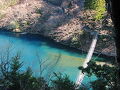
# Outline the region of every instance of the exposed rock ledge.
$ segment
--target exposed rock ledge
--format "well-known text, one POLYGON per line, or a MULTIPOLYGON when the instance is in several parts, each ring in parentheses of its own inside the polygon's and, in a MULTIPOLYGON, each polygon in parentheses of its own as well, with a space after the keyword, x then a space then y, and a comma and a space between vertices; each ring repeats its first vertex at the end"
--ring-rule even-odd
MULTIPOLYGON (((7 29, 12 30, 16 32, 22 32, 35 33, 39 34, 52 38, 54 41, 59 42, 63 44, 68 45, 72 47, 75 47, 81 50, 88 51, 90 44, 91 44, 92 36, 90 33, 83 30, 82 22, 80 17, 81 15, 81 10, 83 7, 83 1, 85 0, 73 0, 75 1, 71 3, 72 5, 71 9, 68 9, 69 4, 70 4, 69 0, 58 0, 62 2, 56 2, 56 0, 24 0, 26 1, 20 0, 21 1, 20 3, 9 7, 5 9, 0 9, 0 15, 2 15, 2 17, 0 17, 0 27, 3 28, 3 27, 7 29), (55 3, 50 3, 53 2, 55 3)), ((111 56, 116 56, 115 49, 114 40, 107 36, 107 39, 103 40, 100 39, 98 40, 95 52, 105 54, 111 56)))

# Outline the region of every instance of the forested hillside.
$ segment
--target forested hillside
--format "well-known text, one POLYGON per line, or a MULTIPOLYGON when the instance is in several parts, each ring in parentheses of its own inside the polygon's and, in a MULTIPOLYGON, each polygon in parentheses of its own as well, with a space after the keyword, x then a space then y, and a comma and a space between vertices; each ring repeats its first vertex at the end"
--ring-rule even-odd
POLYGON ((105 0, 85 0, 85 3, 84 0, 11 0, 3 1, 5 0, 0 0, 0 27, 3 28, 16 32, 26 32, 36 34, 40 34, 51 38, 55 41, 73 47, 86 51, 89 49, 89 44, 91 43, 92 33, 92 32, 97 31, 99 32, 100 36, 98 41, 96 50, 95 51, 100 53, 101 52, 108 55, 115 56, 115 50, 114 46, 113 33, 112 34, 113 27, 112 22, 109 15, 106 12, 105 0))

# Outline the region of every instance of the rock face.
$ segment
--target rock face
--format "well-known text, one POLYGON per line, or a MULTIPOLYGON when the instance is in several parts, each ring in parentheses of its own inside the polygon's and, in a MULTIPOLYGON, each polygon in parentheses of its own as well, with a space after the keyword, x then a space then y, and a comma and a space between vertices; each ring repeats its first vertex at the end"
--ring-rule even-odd
MULTIPOLYGON (((67 45, 76 47, 77 48, 82 49, 86 51, 88 50, 91 42, 92 36, 90 33, 84 31, 83 28, 82 21, 80 17, 82 16, 81 13, 81 11, 84 5, 83 2, 85 0, 18 0, 18 2, 11 6, 9 6, 6 8, 0 8, 0 28, 4 28, 15 31, 16 32, 24 32, 35 33, 43 35, 51 38, 57 42, 60 42, 67 45)), ((106 49, 106 47, 101 45, 101 41, 99 41, 96 50, 98 52, 100 52, 104 49, 106 49), (102 49, 98 47, 102 47, 100 46, 104 47, 102 49)), ((111 52, 111 48, 107 48, 107 53, 109 50, 112 54, 115 49, 114 48, 111 52)), ((0 0, 0 5, 2 4, 3 5, 1 2, 6 2, 2 0, 0 0)), ((108 45, 107 47, 111 47, 111 46, 107 44, 108 45)), ((115 45, 112 45, 112 49, 113 47, 115 45)), ((113 40, 112 42, 114 43, 113 40)))

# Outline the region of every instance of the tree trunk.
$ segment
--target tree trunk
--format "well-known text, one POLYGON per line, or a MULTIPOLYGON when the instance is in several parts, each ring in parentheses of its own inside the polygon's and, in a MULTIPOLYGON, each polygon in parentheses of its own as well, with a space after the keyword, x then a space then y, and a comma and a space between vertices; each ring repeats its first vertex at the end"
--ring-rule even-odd
POLYGON ((117 59, 118 65, 120 65, 120 13, 119 15, 120 11, 120 0, 111 0, 111 17, 114 25, 115 31, 114 29, 115 35, 115 41, 116 45, 117 59))

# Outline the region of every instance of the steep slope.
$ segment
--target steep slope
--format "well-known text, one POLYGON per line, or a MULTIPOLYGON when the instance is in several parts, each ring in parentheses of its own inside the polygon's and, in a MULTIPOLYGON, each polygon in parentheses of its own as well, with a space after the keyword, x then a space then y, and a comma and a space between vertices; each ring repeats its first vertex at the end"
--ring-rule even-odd
MULTIPOLYGON (((81 49, 85 51, 87 51, 89 48, 91 41, 92 37, 92 33, 90 34, 91 31, 85 30, 84 29, 83 18, 82 18, 84 15, 82 11, 82 10, 84 6, 83 0, 40 0, 10 0, 4 1, 6 0, 0 0, 0 28, 5 28, 12 31, 19 32, 25 32, 39 34, 46 36, 51 38, 57 42, 81 49)), ((100 39, 97 44, 96 52, 101 52, 102 50, 102 53, 111 55, 115 55, 114 41, 112 39, 112 41, 108 39, 104 41, 102 38, 102 40, 100 39), (102 44, 103 42, 104 44, 104 45, 102 44), (106 43, 107 41, 107 45, 106 43)))

